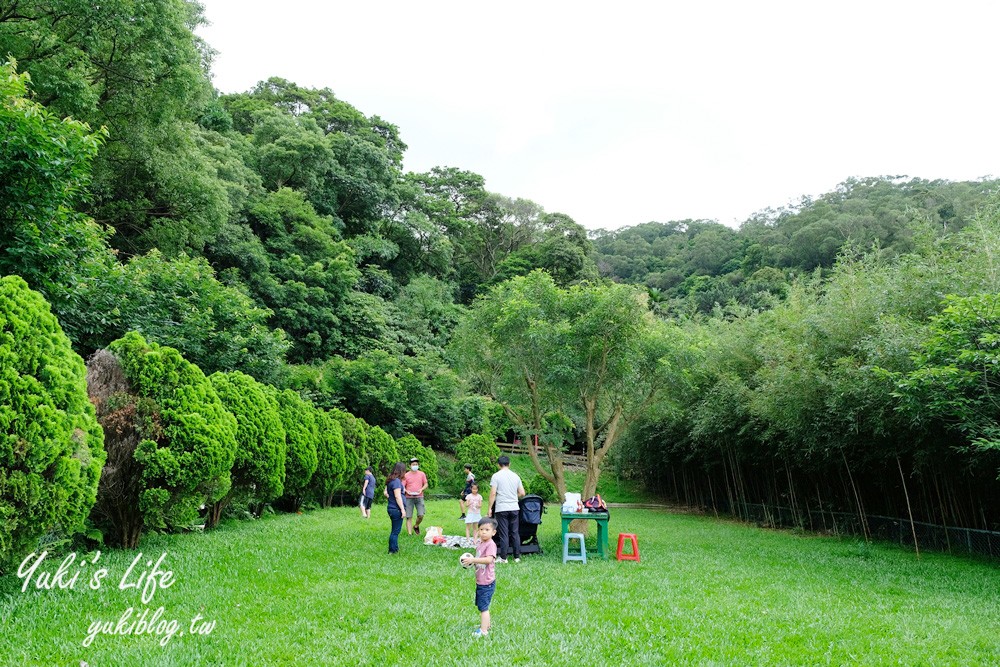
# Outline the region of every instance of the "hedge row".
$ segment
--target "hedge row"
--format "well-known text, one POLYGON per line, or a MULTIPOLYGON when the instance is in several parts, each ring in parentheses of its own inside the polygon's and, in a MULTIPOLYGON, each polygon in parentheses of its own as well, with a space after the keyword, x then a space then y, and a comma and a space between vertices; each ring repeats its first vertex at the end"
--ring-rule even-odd
POLYGON ((399 440, 342 410, 321 410, 292 390, 280 391, 238 371, 214 373, 210 378, 173 348, 146 341, 138 332, 131 332, 92 356, 86 364, 75 354, 46 301, 19 277, 4 277, 0 284, 0 571, 32 547, 42 535, 55 531, 70 535, 84 530, 88 517, 110 543, 134 549, 145 529, 186 529, 204 519, 207 528, 215 525, 230 502, 257 512, 269 502, 296 511, 308 500, 328 507, 337 492, 355 490, 359 469, 371 464, 381 481, 392 463, 418 456, 432 485, 436 483, 437 461, 434 452, 409 435, 399 440))

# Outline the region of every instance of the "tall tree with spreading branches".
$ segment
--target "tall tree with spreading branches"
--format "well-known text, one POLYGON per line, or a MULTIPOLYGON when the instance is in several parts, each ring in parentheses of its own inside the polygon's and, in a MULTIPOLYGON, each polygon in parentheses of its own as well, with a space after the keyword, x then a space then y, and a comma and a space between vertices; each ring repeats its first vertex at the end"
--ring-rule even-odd
POLYGON ((579 285, 562 290, 546 272, 539 271, 502 283, 478 301, 456 334, 453 351, 474 386, 501 404, 514 426, 532 443, 529 452, 534 468, 564 496, 567 489, 561 448, 572 426, 583 433, 587 464, 583 493, 585 497, 595 494, 604 461, 630 423, 650 405, 667 383, 684 379, 674 372, 672 341, 667 329, 650 314, 644 293, 623 285, 579 285), (547 465, 542 462, 541 451, 547 457, 547 465))

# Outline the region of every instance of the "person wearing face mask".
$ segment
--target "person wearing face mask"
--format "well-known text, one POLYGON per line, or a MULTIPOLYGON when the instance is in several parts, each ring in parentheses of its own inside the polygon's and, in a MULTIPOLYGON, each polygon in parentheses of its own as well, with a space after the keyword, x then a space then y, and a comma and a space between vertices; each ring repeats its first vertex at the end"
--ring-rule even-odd
POLYGON ((406 525, 408 534, 420 534, 420 525, 425 513, 423 492, 429 487, 425 473, 419 470, 419 459, 415 457, 410 459, 410 470, 403 475, 403 485, 405 494, 404 503, 406 515, 406 525), (416 508, 417 517, 415 523, 411 524, 414 508, 416 508))

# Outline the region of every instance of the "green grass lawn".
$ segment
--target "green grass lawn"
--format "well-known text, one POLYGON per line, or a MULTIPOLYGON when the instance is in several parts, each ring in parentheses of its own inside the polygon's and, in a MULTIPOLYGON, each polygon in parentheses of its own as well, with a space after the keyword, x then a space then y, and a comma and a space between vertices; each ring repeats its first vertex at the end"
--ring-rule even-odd
MULTIPOLYGON (((94 620, 117 622, 128 607, 144 608, 137 590, 118 590, 118 584, 135 553, 104 552, 95 567, 86 566, 74 589, 20 591, 21 580, 10 574, 0 580, 0 663, 7 665, 184 665, 668 665, 992 665, 1000 662, 1000 570, 993 564, 936 554, 915 555, 892 547, 766 530, 704 517, 645 510, 612 510, 611 533, 637 532, 643 562, 595 561, 562 565, 557 508, 550 507, 540 531, 546 554, 499 566, 491 637, 475 641, 470 632, 478 623, 472 574, 457 567, 458 551, 424 546, 419 538, 401 535, 401 554, 392 558, 385 553, 389 523, 381 504, 366 523, 352 507, 225 524, 211 533, 148 537, 142 542, 143 562, 167 554, 162 567, 173 572, 175 584, 154 594, 148 614, 163 606, 162 620, 177 619, 180 632, 161 648, 158 636, 97 636, 88 648, 82 645, 94 620), (215 625, 210 634, 190 635, 190 620, 198 614, 215 625), (110 573, 97 591, 86 587, 93 569, 103 565, 110 573)), ((429 502, 427 525, 444 525, 448 533, 459 530, 457 501, 429 502)), ((58 560, 42 567, 54 574, 58 560)))

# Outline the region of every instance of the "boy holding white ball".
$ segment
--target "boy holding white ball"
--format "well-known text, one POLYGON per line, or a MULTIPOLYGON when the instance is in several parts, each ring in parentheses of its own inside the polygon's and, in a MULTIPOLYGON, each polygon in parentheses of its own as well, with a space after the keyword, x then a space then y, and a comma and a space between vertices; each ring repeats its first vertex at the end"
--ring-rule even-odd
POLYGON ((495 589, 495 565, 497 550, 496 544, 492 539, 496 531, 497 523, 492 517, 483 517, 478 524, 478 531, 479 541, 476 547, 476 553, 474 557, 469 553, 463 553, 460 557, 460 562, 463 567, 475 566, 476 582, 476 605, 481 615, 481 626, 474 631, 473 635, 477 637, 487 636, 490 630, 491 622, 489 608, 495 589))

